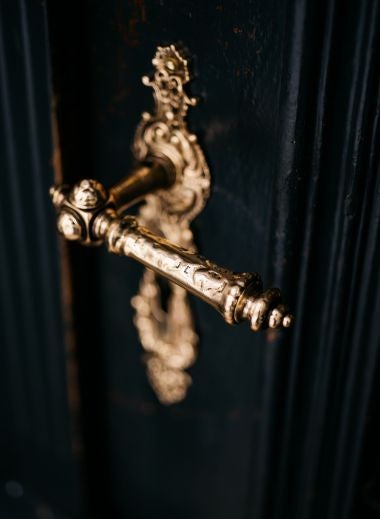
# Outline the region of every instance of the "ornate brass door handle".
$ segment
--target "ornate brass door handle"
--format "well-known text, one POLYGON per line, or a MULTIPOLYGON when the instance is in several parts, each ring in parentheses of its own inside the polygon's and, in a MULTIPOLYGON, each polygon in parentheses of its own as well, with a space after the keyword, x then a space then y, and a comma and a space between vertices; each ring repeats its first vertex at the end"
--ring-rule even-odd
POLYGON ((52 200, 58 211, 58 231, 69 240, 74 240, 86 245, 105 244, 110 252, 134 258, 148 268, 141 283, 140 293, 132 300, 137 312, 135 321, 143 346, 148 351, 147 362, 149 378, 160 400, 165 403, 173 403, 184 398, 191 379, 184 370, 195 361, 197 338, 193 328, 190 308, 187 301, 186 290, 199 297, 219 311, 227 323, 232 324, 249 321, 252 330, 292 326, 293 317, 283 303, 279 289, 264 290, 258 273, 236 273, 218 266, 197 253, 190 228, 190 222, 202 209, 209 194, 209 173, 205 159, 194 135, 188 133, 185 118, 188 107, 195 104, 195 100, 188 98, 182 87, 189 79, 187 62, 173 45, 169 47, 159 47, 153 60, 156 71, 152 79, 143 78, 144 83, 153 87, 157 108, 153 115, 144 114, 135 136, 134 153, 140 164, 123 180, 108 190, 96 180, 82 180, 72 188, 60 185, 51 189, 52 200), (158 285, 152 271, 169 280, 172 291, 167 314, 159 308, 158 285), (146 199, 137 218, 124 215, 125 209, 142 199, 146 199))

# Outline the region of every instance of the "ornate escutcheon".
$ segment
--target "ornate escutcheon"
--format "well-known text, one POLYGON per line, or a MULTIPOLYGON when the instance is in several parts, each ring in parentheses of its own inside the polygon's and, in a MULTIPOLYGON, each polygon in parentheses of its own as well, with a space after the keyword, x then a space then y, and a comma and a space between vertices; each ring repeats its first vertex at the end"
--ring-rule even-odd
MULTIPOLYGON (((133 150, 137 160, 152 162, 159 160, 170 161, 175 168, 176 182, 170 190, 161 190, 146 197, 146 203, 140 208, 138 219, 143 225, 188 250, 197 251, 190 226, 191 222, 202 210, 210 194, 210 174, 205 158, 195 136, 187 128, 186 117, 188 109, 196 105, 196 99, 188 96, 184 88, 190 80, 188 61, 173 44, 167 47, 158 47, 152 62, 155 68, 154 75, 142 77, 143 84, 154 89, 155 109, 152 114, 145 112, 135 134, 133 150)), ((170 282, 166 311, 162 309, 160 289, 157 277, 152 271, 146 270, 141 281, 139 293, 131 300, 136 312, 135 321, 141 343, 147 353, 145 357, 149 379, 160 401, 164 403, 173 403, 184 399, 192 378, 185 370, 193 364, 197 356, 198 337, 194 329, 192 314, 186 290, 170 282)))

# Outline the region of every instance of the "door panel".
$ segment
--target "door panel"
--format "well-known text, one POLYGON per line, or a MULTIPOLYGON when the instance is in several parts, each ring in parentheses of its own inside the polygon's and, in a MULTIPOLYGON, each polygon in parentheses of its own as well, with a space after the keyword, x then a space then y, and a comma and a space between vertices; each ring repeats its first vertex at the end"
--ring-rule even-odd
MULTIPOLYGON (((57 145, 64 179, 68 183, 90 176, 112 186, 133 165, 130 144, 142 111, 152 108, 151 91, 142 85, 139 77, 149 72, 156 45, 182 41, 194 58, 195 77, 190 90, 203 100, 190 114, 190 124, 206 153, 213 179, 211 199, 193 226, 201 253, 236 271, 256 270, 262 274, 266 286, 281 286, 294 310, 297 320, 292 331, 253 334, 246 326, 229 327, 203 302, 191 299, 200 341, 199 359, 191 370, 193 385, 184 402, 167 408, 159 404, 146 379, 130 304, 143 269, 128 259, 65 244, 62 251, 63 285, 73 319, 67 324, 75 350, 79 403, 71 407, 72 423, 80 422, 81 454, 76 457, 83 474, 83 488, 72 475, 72 485, 83 497, 82 511, 71 510, 70 516, 130 518, 265 518, 376 517, 378 494, 376 392, 378 388, 379 308, 379 163, 378 146, 379 12, 377 3, 303 0, 242 2, 234 1, 89 1, 73 7, 56 2, 47 3, 47 13, 57 134, 50 138, 45 118, 47 147, 57 145)), ((62 327, 54 340, 56 369, 65 369, 62 327)), ((55 253, 52 269, 59 264, 54 242, 42 246, 55 253)), ((58 295, 58 277, 45 284, 58 295)), ((62 312, 59 301, 48 301, 56 313, 62 312)), ((43 190, 53 181, 47 168, 43 190)), ((12 335, 7 344, 17 342, 22 352, 22 341, 12 335)), ((15 261, 12 267, 15 277, 20 269, 15 261)), ((18 141, 17 146, 27 149, 28 142, 18 141)), ((68 417, 61 430, 70 431, 68 417)), ((44 100, 51 95, 46 84, 44 100)), ((18 310, 27 320, 28 310, 18 310)), ((45 382, 40 391, 50 391, 45 382)), ((11 15, 22 18, 22 10, 11 15)))
MULTIPOLYGON (((92 78, 84 111, 89 116, 91 175, 82 170, 80 176, 88 175, 110 184, 118 180, 131 166, 130 143, 141 112, 152 106, 151 93, 141 85, 140 77, 151 68, 150 62, 157 44, 181 40, 196 57, 196 78, 191 90, 205 101, 191 114, 191 125, 201 139, 213 172, 213 194, 205 210, 194 225, 200 250, 223 265, 242 271, 254 268, 263 273, 268 285, 273 279, 268 260, 272 214, 271 197, 274 180, 276 137, 278 131, 282 56, 284 52, 284 15, 273 18, 274 5, 247 6, 242 11, 237 4, 221 5, 217 3, 172 5, 108 4, 93 4, 86 16, 90 56, 85 56, 92 78)), ((99 295, 101 338, 96 338, 102 359, 107 418, 109 503, 114 513, 134 517, 164 516, 169 517, 242 517, 246 512, 250 491, 259 475, 251 470, 264 454, 260 438, 263 432, 258 426, 268 427, 262 408, 263 399, 271 398, 271 369, 278 347, 273 337, 255 336, 246 327, 230 329, 203 303, 192 300, 201 344, 199 359, 192 370, 194 385, 188 397, 181 405, 166 409, 159 405, 147 382, 129 302, 137 290, 141 269, 129 262, 97 250, 96 291, 99 295)), ((60 64, 60 71, 70 67, 60 64)), ((88 356, 93 355, 94 343, 88 356)), ((101 450, 100 442, 94 449, 101 450)))

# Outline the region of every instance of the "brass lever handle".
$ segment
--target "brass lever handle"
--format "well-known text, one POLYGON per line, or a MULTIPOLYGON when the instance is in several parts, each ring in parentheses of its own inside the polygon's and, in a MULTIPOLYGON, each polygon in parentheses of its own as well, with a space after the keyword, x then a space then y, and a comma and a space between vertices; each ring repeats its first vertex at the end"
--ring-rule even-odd
POLYGON ((127 178, 108 193, 101 183, 93 180, 84 180, 75 185, 72 190, 62 187, 52 188, 51 193, 53 203, 59 211, 58 222, 58 230, 69 240, 76 240, 85 245, 96 245, 104 242, 110 252, 133 258, 169 280, 179 285, 208 303, 221 313, 227 323, 234 324, 248 320, 253 331, 265 328, 289 327, 292 323, 293 317, 282 302, 280 290, 276 288, 263 291, 262 282, 257 273, 236 273, 218 266, 197 253, 184 249, 153 233, 145 227, 139 225, 136 218, 130 216, 122 217, 118 216, 118 211, 132 203, 142 195, 138 188, 143 181, 146 190, 151 190, 153 186, 159 187, 170 184, 172 173, 169 166, 165 169, 162 165, 138 168, 127 178))
POLYGON ((291 326, 293 317, 282 302, 280 291, 275 288, 263 291, 260 277, 255 273, 236 273, 219 267, 197 253, 190 225, 192 220, 201 212, 210 194, 210 174, 204 155, 195 135, 189 132, 186 121, 187 110, 197 102, 187 95, 183 86, 191 80, 187 60, 175 45, 158 48, 152 61, 155 71, 152 77, 144 76, 143 83, 153 89, 155 105, 153 113, 144 113, 135 133, 133 152, 139 164, 129 175, 107 191, 98 181, 82 180, 71 189, 67 186, 51 188, 51 195, 58 212, 58 229, 68 240, 75 240, 85 245, 105 244, 111 252, 131 257, 148 267, 141 279, 139 293, 131 300, 136 312, 134 321, 144 350, 149 380, 160 401, 168 405, 183 399, 191 382, 191 376, 185 371, 196 359, 198 338, 194 328, 191 309, 187 297, 188 290, 218 310, 229 324, 248 320, 253 330, 291 326), (163 308, 159 297, 160 288, 154 273, 169 279, 167 310, 163 308), (127 207, 142 199, 146 202, 140 207, 137 219, 123 214, 127 207))

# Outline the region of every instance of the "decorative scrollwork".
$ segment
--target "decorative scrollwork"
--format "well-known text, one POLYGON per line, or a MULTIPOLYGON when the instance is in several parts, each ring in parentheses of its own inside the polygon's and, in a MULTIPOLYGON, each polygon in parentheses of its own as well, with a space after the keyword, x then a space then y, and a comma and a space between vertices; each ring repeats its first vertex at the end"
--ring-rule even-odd
MULTIPOLYGON (((189 250, 196 251, 190 224, 193 219, 201 212, 209 196, 210 186, 210 173, 202 151, 197 141, 197 137, 189 131, 186 122, 186 117, 189 107, 196 106, 197 100, 186 93, 184 87, 191 80, 188 63, 184 56, 174 45, 158 47, 152 63, 156 69, 151 77, 145 76, 142 79, 144 85, 152 87, 155 101, 155 110, 153 114, 145 112, 136 131, 133 148, 136 158, 140 161, 168 161, 175 167, 176 181, 173 187, 147 196, 146 203, 141 207, 138 219, 144 226, 189 250)), ((191 311, 186 290, 169 282, 168 311, 164 313, 161 307, 160 288, 155 275, 151 271, 146 271, 141 281, 138 295, 132 300, 136 311, 135 322, 142 345, 147 352, 146 362, 149 379, 160 401, 166 404, 177 402, 183 399, 191 382, 191 377, 184 371, 195 361, 198 341, 198 337, 195 333, 191 311)))
POLYGON ((174 166, 176 173, 176 182, 172 188, 147 197, 144 213, 149 217, 149 212, 153 215, 159 214, 169 222, 173 222, 177 226, 179 221, 186 220, 188 225, 202 210, 209 196, 210 184, 210 173, 202 151, 197 142, 197 137, 189 132, 186 122, 186 115, 189 107, 196 105, 196 99, 188 96, 183 87, 190 81, 190 75, 187 61, 173 44, 167 47, 158 47, 154 58, 152 62, 155 67, 155 71, 152 77, 144 76, 143 83, 153 88, 155 103, 155 110, 154 114, 143 112, 142 119, 136 131, 133 148, 136 158, 140 161, 149 161, 153 162, 157 160, 170 161, 174 166))

